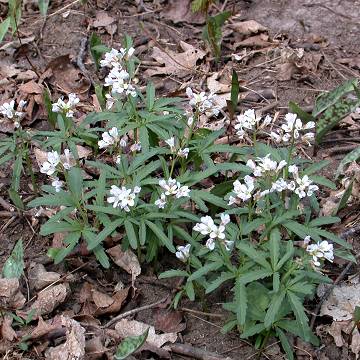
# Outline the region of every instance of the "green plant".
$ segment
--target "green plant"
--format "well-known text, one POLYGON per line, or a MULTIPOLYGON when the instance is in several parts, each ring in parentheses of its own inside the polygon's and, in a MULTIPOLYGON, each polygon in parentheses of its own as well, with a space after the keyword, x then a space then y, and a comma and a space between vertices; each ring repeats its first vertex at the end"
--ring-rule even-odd
POLYGON ((130 355, 140 348, 145 342, 147 338, 149 330, 148 328, 142 335, 129 337, 125 338, 122 342, 118 347, 114 357, 115 360, 120 360, 125 359, 130 355))

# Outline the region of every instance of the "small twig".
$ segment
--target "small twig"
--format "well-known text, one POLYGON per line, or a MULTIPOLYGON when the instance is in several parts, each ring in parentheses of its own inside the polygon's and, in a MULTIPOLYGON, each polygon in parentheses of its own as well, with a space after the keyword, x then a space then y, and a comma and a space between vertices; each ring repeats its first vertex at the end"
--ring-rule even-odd
POLYGON ((194 314, 201 315, 209 317, 221 318, 225 317, 222 314, 210 313, 200 311, 187 308, 180 308, 177 310, 194 314))
POLYGON ((329 59, 325 53, 321 49, 321 54, 323 55, 325 59, 329 64, 334 71, 340 75, 344 80, 348 80, 348 78, 341 73, 333 64, 329 59))
MULTIPOLYGON (((350 269, 354 264, 354 263, 350 261, 336 279, 333 283, 327 290, 321 298, 317 306, 311 319, 310 326, 311 330, 314 327, 316 319, 317 316, 320 311, 321 307, 332 291, 344 278, 350 269)), ((360 253, 355 256, 356 259, 360 258, 360 253)))
POLYGON ((130 310, 124 313, 118 315, 112 319, 107 322, 103 327, 103 328, 107 328, 109 327, 119 320, 120 320, 126 317, 137 313, 145 310, 153 308, 161 304, 167 300, 168 298, 168 294, 167 296, 160 300, 156 302, 151 304, 145 305, 141 307, 130 310))
POLYGON ((351 145, 340 147, 336 147, 331 150, 330 151, 330 155, 340 154, 345 153, 352 150, 360 145, 356 144, 353 144, 351 145))
POLYGON ((233 360, 229 357, 224 357, 215 353, 204 350, 193 346, 188 344, 184 344, 176 343, 174 344, 170 344, 169 346, 172 352, 190 357, 190 358, 200 360, 233 360))
POLYGON ((84 64, 83 62, 84 56, 85 58, 85 53, 88 41, 88 39, 87 38, 83 38, 82 40, 81 38, 80 46, 78 54, 76 58, 76 63, 78 67, 82 73, 91 83, 95 88, 95 83, 94 81, 86 69, 84 64))

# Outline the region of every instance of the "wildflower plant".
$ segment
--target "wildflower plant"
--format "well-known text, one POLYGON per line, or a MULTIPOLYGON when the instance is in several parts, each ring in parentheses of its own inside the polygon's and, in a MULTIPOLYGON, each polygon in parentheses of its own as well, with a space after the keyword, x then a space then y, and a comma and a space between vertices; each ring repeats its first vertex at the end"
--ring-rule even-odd
MULTIPOLYGON (((97 86, 97 96, 103 110, 88 115, 79 123, 77 111, 81 104, 75 93, 55 101, 46 100, 52 131, 40 131, 33 135, 33 139, 47 154, 39 167, 39 173, 46 179, 40 195, 27 204, 31 207, 53 207, 56 213, 41 226, 41 235, 65 233, 64 248, 49 249, 49 254, 57 264, 73 253, 81 242, 94 254, 103 267, 111 267, 105 246, 109 237, 121 237, 121 248, 135 250, 140 261, 155 262, 163 253, 172 253, 178 267, 160 274, 161 278, 179 276, 186 280, 174 300, 175 307, 184 295, 191 300, 212 292, 227 283, 232 288, 232 296, 222 304, 231 315, 223 331, 237 328, 243 338, 253 338, 260 347, 265 345, 270 336, 278 336, 289 358, 293 356, 287 334, 291 333, 315 344, 317 340, 309 326, 304 303, 313 296, 317 284, 331 281, 322 271, 323 265, 338 256, 353 260, 348 244, 322 227, 340 220, 335 217, 319 217, 319 205, 317 198, 322 186, 334 188, 333 183, 317 174, 328 162, 313 163, 299 156, 298 146, 312 142, 314 123, 305 123, 292 113, 279 122, 250 110, 238 116, 235 126, 241 145, 217 144, 217 139, 224 134, 224 129, 213 131, 200 127, 200 117, 221 116, 215 95, 189 88, 185 90, 187 113, 181 106, 182 98, 157 98, 152 83, 147 84, 144 94, 138 89, 136 76, 138 60, 130 38, 126 37, 123 48, 107 50, 99 64, 107 72, 103 87, 97 86), (79 159, 79 146, 89 147, 93 153, 86 159, 79 159), (270 146, 260 141, 268 136, 270 146)), ((2 114, 17 116, 12 103, 1 108, 2 114)))

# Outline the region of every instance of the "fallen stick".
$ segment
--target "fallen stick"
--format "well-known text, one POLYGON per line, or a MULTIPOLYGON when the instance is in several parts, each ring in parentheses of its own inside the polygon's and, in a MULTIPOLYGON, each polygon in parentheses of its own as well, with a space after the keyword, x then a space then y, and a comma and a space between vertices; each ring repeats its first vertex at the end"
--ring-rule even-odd
POLYGON ((145 305, 141 307, 130 310, 124 313, 118 315, 107 322, 103 327, 103 328, 107 328, 114 324, 116 322, 126 317, 137 313, 148 309, 153 308, 161 304, 167 300, 168 298, 168 296, 167 296, 162 299, 156 302, 151 304, 145 305))
POLYGON ((215 353, 211 352, 186 344, 174 343, 176 344, 172 344, 168 345, 170 347, 171 351, 178 354, 187 356, 193 359, 202 360, 233 360, 229 357, 224 357, 215 353))

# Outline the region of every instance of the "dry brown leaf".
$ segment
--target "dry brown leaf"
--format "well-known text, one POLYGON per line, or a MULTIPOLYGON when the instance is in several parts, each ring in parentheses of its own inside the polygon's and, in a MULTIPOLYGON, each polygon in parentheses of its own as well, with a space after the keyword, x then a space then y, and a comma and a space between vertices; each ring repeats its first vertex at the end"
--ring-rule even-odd
POLYGON ((116 18, 109 16, 108 12, 104 11, 99 11, 96 13, 96 17, 92 25, 94 27, 104 27, 108 26, 112 24, 116 21, 116 18))
POLYGON ((229 24, 229 27, 238 32, 244 35, 247 35, 256 33, 269 30, 267 28, 256 21, 254 20, 249 20, 245 21, 242 21, 229 24))
POLYGON ((59 280, 61 276, 61 275, 55 272, 48 272, 42 264, 30 263, 29 270, 29 281, 31 289, 40 290, 53 283, 59 280))
POLYGON ((252 36, 240 42, 235 43, 234 48, 241 47, 266 47, 272 45, 272 44, 269 40, 269 36, 265 34, 261 34, 253 36, 252 36))
POLYGON ((98 336, 96 336, 86 341, 85 345, 86 357, 87 360, 90 360, 103 358, 103 354, 108 350, 103 344, 102 339, 98 336))
POLYGON ((56 58, 49 63, 47 68, 45 72, 51 69, 52 74, 51 81, 54 85, 58 86, 63 92, 68 93, 72 93, 81 94, 85 93, 89 90, 91 83, 82 75, 80 70, 71 63, 69 55, 63 55, 56 58))
POLYGON ((154 313, 155 322, 155 326, 156 330, 159 330, 166 333, 178 333, 184 330, 186 326, 185 322, 182 322, 183 316, 181 312, 172 310, 158 308, 154 313))
POLYGON ((114 300, 108 295, 97 290, 93 288, 91 292, 92 292, 92 299, 97 307, 100 308, 104 308, 108 307, 113 304, 114 300))
POLYGON ((54 309, 64 302, 67 296, 68 292, 68 287, 64 284, 58 284, 39 293, 36 301, 32 305, 29 311, 33 309, 35 310, 35 317, 51 313, 54 309))
POLYGON ((61 316, 61 322, 62 326, 66 327, 66 339, 65 343, 56 347, 50 348, 45 352, 45 358, 51 360, 80 360, 85 359, 85 329, 77 322, 65 316, 61 316))
POLYGON ((30 80, 37 79, 37 76, 35 72, 31 70, 27 70, 18 74, 16 78, 17 81, 26 81, 30 80))
POLYGON ((340 321, 351 320, 356 306, 360 306, 360 282, 354 284, 352 283, 347 284, 347 283, 335 286, 329 296, 322 305, 320 314, 322 316, 327 315, 331 317, 336 321, 340 321))
POLYGON ((162 67, 158 66, 146 70, 145 73, 147 76, 160 75, 166 75, 170 74, 180 76, 178 77, 183 77, 194 70, 196 66, 196 62, 201 59, 207 54, 204 51, 197 49, 191 45, 184 42, 180 40, 180 45, 184 52, 178 53, 174 52, 171 50, 166 50, 166 52, 161 49, 155 46, 151 55, 158 63, 166 65, 162 67))
POLYGON ((126 288, 116 292, 112 297, 113 302, 109 307, 96 309, 94 315, 97 316, 101 315, 118 313, 122 307, 122 306, 128 295, 129 289, 130 288, 126 288))
POLYGON ((19 86, 20 93, 21 92, 27 94, 42 94, 43 92, 43 86, 39 84, 34 81, 30 81, 26 83, 19 86))
POLYGON ((135 254, 129 249, 124 252, 125 251, 122 251, 120 244, 115 246, 107 250, 107 252, 115 263, 116 264, 127 272, 132 275, 133 279, 140 275, 141 271, 141 267, 137 258, 135 254))
POLYGON ((351 343, 350 347, 351 351, 355 354, 355 358, 358 359, 360 351, 360 335, 359 331, 357 327, 355 327, 353 333, 351 334, 352 338, 351 339, 351 343))
POLYGON ((207 86, 211 93, 215 94, 224 93, 230 93, 231 89, 231 85, 229 82, 223 83, 217 80, 219 78, 219 74, 220 73, 216 72, 215 73, 208 77, 207 80, 207 86))
POLYGON ((42 317, 40 315, 39 317, 37 326, 33 329, 30 335, 30 338, 34 340, 41 338, 53 331, 58 330, 62 328, 61 322, 60 322, 58 317, 55 317, 55 318, 48 321, 44 321, 42 317))
POLYGON ((13 328, 11 326, 13 319, 11 316, 5 315, 7 316, 4 316, 1 328, 1 332, 2 338, 10 342, 17 338, 17 335, 13 328))
POLYGON ((170 1, 167 7, 161 12, 161 16, 176 23, 185 22, 192 24, 203 24, 205 21, 205 15, 200 12, 192 12, 191 7, 192 0, 182 0, 180 1, 170 1))
POLYGON ((19 309, 25 304, 26 300, 22 294, 19 289, 19 283, 18 279, 15 278, 11 279, 0 279, 0 307, 4 308, 8 308, 19 309))
MULTIPOLYGON (((177 334, 175 333, 156 334, 154 327, 144 323, 138 321, 132 320, 122 319, 115 325, 115 329, 119 334, 123 338, 130 336, 138 336, 144 333, 148 328, 149 330, 148 336, 146 342, 147 343, 156 347, 160 348, 168 342, 174 343, 177 339, 177 334)), ((166 349, 166 347, 163 348, 166 349)))
POLYGON ((348 58, 342 58, 335 60, 339 63, 342 64, 347 65, 355 69, 356 69, 360 70, 360 56, 356 56, 358 57, 348 58))
POLYGON ((293 62, 285 62, 287 63, 279 64, 277 67, 277 77, 276 75, 277 80, 282 81, 287 81, 291 79, 293 75, 297 73, 299 70, 293 62))

